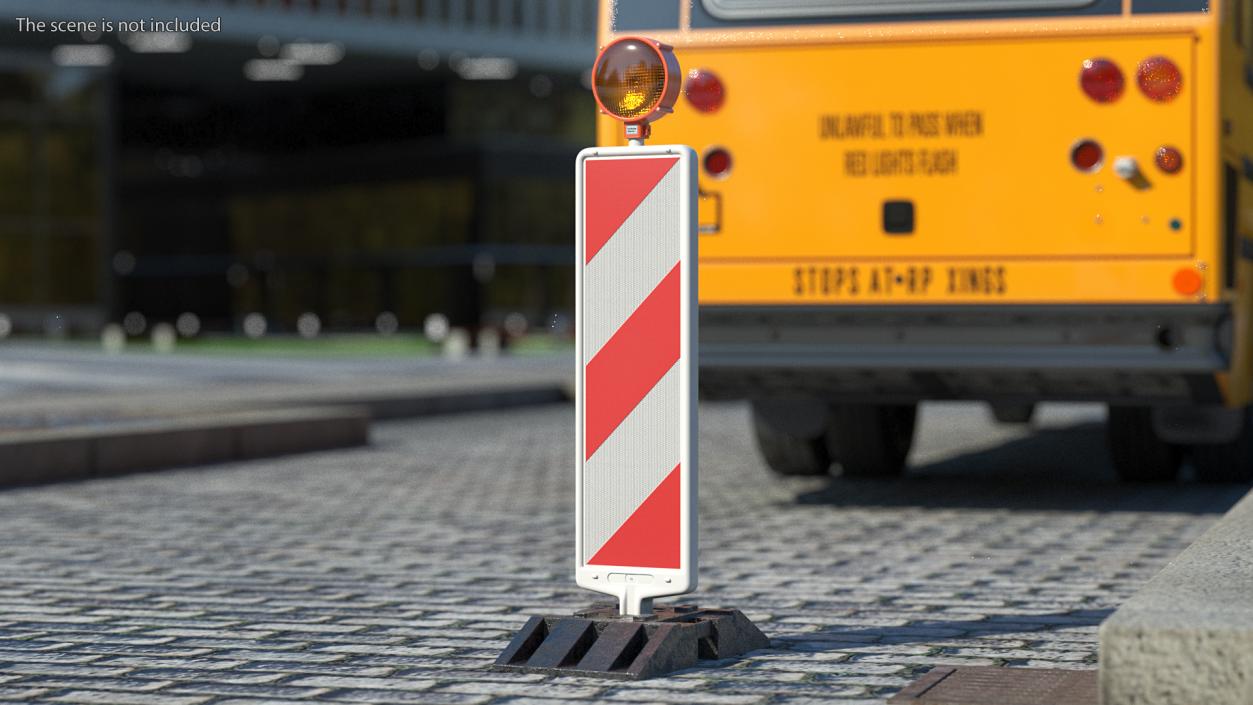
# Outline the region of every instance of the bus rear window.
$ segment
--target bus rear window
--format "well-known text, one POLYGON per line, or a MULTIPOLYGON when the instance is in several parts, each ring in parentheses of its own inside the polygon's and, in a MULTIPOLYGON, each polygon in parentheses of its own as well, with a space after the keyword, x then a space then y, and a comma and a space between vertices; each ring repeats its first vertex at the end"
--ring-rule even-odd
POLYGON ((848 17, 868 15, 929 15, 939 13, 986 12, 1046 10, 1060 10, 1086 7, 1094 4, 1097 0, 702 0, 706 10, 716 18, 730 20, 741 20, 775 18, 829 17, 848 17))

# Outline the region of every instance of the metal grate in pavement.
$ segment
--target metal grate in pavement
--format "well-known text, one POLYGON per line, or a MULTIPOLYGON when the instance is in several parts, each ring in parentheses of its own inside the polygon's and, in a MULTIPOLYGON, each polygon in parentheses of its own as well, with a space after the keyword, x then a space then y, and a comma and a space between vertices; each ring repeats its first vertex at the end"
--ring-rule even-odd
POLYGON ((887 703, 894 704, 913 703, 931 705, 1099 705, 1097 670, 1037 669, 992 667, 936 667, 891 698, 887 703))

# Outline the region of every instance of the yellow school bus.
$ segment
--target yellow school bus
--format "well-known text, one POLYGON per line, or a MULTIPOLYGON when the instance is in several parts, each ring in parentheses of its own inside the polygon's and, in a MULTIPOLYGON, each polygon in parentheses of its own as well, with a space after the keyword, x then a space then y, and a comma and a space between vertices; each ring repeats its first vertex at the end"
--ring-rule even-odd
MULTIPOLYGON (((751 399, 758 443, 771 469, 784 474, 890 475, 902 471, 911 444, 918 402, 933 399, 985 400, 1003 421, 1027 421, 1039 400, 1080 400, 1108 402, 1110 452, 1121 477, 1132 480, 1170 480, 1189 458, 1202 481, 1253 480, 1253 420, 1249 415, 1253 280, 1253 0, 601 0, 600 45, 624 36, 645 36, 673 46, 686 78, 674 115, 654 125, 651 142, 689 144, 701 155, 700 192, 701 385, 704 395, 751 399)), ((597 137, 601 145, 625 144, 620 123, 601 115, 597 137)))

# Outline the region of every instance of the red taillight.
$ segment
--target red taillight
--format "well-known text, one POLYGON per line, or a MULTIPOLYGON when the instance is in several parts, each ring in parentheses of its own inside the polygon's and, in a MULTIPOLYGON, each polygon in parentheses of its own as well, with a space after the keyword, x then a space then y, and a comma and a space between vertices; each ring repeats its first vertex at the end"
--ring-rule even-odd
POLYGON ((730 154, 726 149, 719 147, 715 147, 706 152, 703 161, 704 167, 706 171, 711 177, 718 178, 723 178, 730 172, 732 165, 732 159, 730 154))
POLYGON ((1125 83, 1122 72, 1115 63, 1107 59, 1099 58, 1085 60, 1081 71, 1080 82, 1083 91, 1093 100, 1100 103, 1107 103, 1115 101, 1122 95, 1125 83))
POLYGON ((1167 102, 1172 100, 1180 93, 1182 85, 1182 75, 1176 64, 1166 57, 1156 56, 1145 60, 1140 64, 1137 74, 1137 81, 1142 92, 1150 99, 1159 102, 1167 102))
POLYGON ((1082 140, 1072 148, 1071 159, 1074 166, 1081 171, 1088 172, 1097 171, 1103 162, 1103 150, 1098 142, 1091 140, 1082 140))
POLYGON ((1183 158, 1179 150, 1173 147, 1168 146, 1164 146, 1157 149, 1155 160, 1158 167, 1164 172, 1168 174, 1176 174, 1182 169, 1183 163, 1183 158))
POLYGON ((725 89, 720 79, 713 73, 704 69, 694 69, 689 72, 685 87, 685 95, 694 108, 702 112, 711 113, 721 108, 725 99, 725 89))

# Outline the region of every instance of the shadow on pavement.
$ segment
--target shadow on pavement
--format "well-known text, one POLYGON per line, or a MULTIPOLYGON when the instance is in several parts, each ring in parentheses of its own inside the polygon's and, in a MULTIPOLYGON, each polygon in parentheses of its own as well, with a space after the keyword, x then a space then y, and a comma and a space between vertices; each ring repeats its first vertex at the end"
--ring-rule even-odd
POLYGON ((797 496, 797 504, 844 506, 917 506, 947 508, 999 508, 1027 510, 1174 512, 1205 514, 1225 512, 1249 491, 1248 485, 1210 485, 1189 483, 1145 484, 1121 483, 1114 474, 1105 445, 1102 423, 1086 423, 1068 427, 1047 429, 998 445, 911 467, 905 477, 887 480, 834 478, 828 486, 797 496))
MULTIPOLYGON (((1046 632, 1053 629, 1097 626, 1114 612, 1113 608, 1101 608, 1043 614, 991 615, 985 618, 962 620, 919 619, 902 626, 846 627, 834 625, 812 632, 771 637, 772 648, 796 651, 823 651, 847 648, 853 644, 892 644, 927 643, 951 639, 962 639, 1030 632, 1046 632)), ((765 625, 765 631, 769 634, 769 625, 765 625)))

